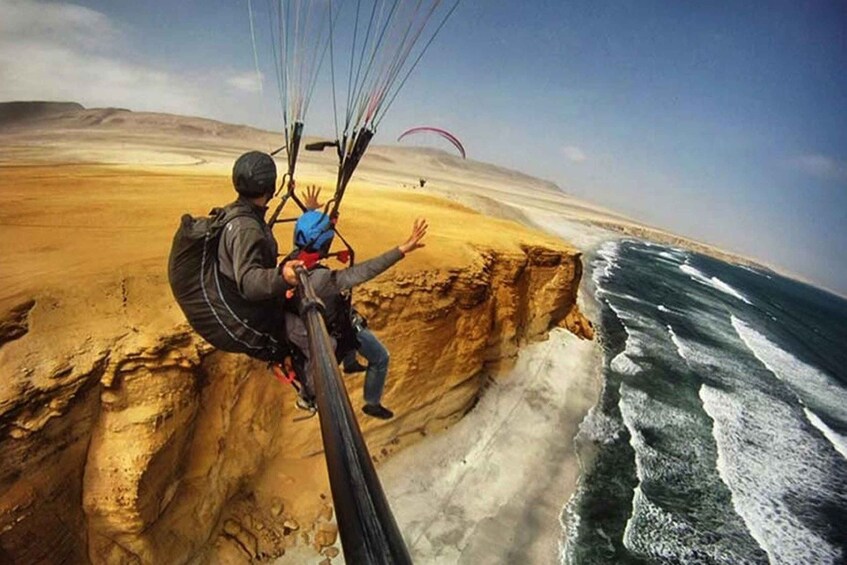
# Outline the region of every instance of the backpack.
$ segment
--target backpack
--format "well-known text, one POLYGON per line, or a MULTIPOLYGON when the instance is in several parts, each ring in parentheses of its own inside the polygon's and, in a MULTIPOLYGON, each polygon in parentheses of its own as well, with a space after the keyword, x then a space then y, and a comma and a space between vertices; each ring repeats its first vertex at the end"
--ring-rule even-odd
POLYGON ((278 337, 283 335, 281 302, 275 301, 249 302, 239 294, 236 283, 220 273, 218 266, 218 247, 223 230, 230 221, 240 216, 253 216, 248 211, 233 204, 224 208, 214 208, 207 217, 193 217, 187 214, 182 216, 180 224, 174 236, 168 264, 168 278, 172 292, 191 327, 207 341, 217 348, 228 352, 243 353, 264 361, 279 361, 288 353, 284 340, 278 337))

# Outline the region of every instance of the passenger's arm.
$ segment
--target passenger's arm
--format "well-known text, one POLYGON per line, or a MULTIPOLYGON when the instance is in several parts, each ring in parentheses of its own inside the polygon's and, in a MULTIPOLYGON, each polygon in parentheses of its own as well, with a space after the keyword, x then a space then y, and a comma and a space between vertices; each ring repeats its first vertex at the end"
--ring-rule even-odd
POLYGON ((396 247, 378 256, 355 265, 355 266, 340 270, 335 272, 335 282, 339 291, 343 291, 374 278, 392 266, 404 257, 403 253, 396 247))
POLYGON ((336 285, 343 291, 374 278, 395 264, 407 254, 426 245, 420 241, 426 234, 428 227, 425 219, 420 218, 415 221, 411 235, 405 242, 379 256, 356 265, 336 272, 335 277, 336 285))

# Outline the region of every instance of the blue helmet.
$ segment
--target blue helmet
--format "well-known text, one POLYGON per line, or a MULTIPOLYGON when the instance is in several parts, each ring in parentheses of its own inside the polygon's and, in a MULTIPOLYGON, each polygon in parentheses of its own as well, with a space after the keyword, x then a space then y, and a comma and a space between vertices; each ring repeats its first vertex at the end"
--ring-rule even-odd
POLYGON ((316 210, 311 210, 302 214, 295 224, 294 235, 294 246, 304 251, 328 253, 334 237, 334 231, 333 226, 328 215, 316 210))

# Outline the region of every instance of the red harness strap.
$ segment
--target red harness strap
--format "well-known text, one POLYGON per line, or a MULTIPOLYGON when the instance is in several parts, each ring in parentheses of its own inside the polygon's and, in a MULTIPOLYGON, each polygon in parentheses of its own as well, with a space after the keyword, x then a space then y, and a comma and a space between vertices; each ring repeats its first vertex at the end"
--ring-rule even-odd
POLYGON ((321 259, 322 257, 320 252, 310 252, 302 251, 298 254, 297 259, 303 261, 306 268, 308 270, 315 266, 321 259))
POLYGON ((296 379, 296 374, 292 368, 286 373, 280 365, 273 363, 272 366, 272 370, 275 376, 281 383, 286 384, 293 384, 296 379))

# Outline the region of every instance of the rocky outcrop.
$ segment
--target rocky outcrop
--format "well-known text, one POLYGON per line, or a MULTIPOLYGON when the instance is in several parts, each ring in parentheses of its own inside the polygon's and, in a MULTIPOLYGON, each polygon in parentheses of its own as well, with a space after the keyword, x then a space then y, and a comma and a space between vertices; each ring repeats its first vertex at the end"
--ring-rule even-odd
POLYGON ((26 334, 28 330, 28 316, 35 303, 34 299, 28 299, 21 303, 14 305, 0 320, 0 347, 7 342, 14 340, 26 334))
POLYGON ((593 324, 580 310, 576 303, 572 308, 559 325, 567 329, 572 333, 582 339, 590 340, 594 339, 595 332, 593 324))
MULTIPOLYGON (((336 537, 322 469, 320 437, 316 421, 294 422, 291 392, 274 380, 263 365, 238 356, 213 351, 184 327, 155 336, 133 331, 107 339, 83 342, 65 359, 35 353, 45 342, 24 338, 3 347, 2 369, 18 387, 0 403, 0 455, 4 462, 0 479, 0 555, 19 562, 62 561, 177 563, 214 554, 239 555, 245 561, 278 555, 305 536, 316 549, 331 549, 336 537), (312 489, 312 502, 301 501, 303 489, 312 489), (274 484, 272 496, 262 482, 274 484), (283 474, 268 477, 269 468, 283 474)), ((475 402, 486 376, 511 362, 523 342, 539 338, 573 309, 580 272, 579 256, 565 248, 526 245, 518 251, 479 248, 473 264, 445 271, 417 271, 379 278, 357 292, 357 305, 392 352, 390 400, 399 417, 388 423, 364 422, 368 443, 376 459, 461 417, 475 402)), ((355 405, 360 402, 360 377, 347 381, 355 405)), ((63 297, 53 297, 57 309, 63 308, 63 297)), ((36 326, 44 326, 43 311, 36 326)))

